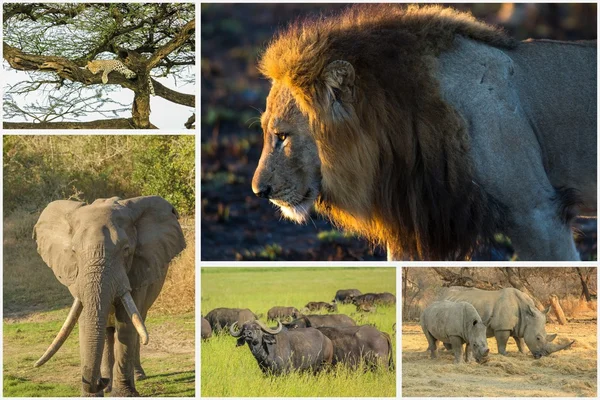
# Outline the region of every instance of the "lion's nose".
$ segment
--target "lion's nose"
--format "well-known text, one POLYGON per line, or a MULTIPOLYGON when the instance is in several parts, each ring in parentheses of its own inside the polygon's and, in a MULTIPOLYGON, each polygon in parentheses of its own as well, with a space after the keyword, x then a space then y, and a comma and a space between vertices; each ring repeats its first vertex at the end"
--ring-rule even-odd
POLYGON ((257 189, 259 190, 254 191, 254 194, 259 197, 262 198, 269 199, 270 196, 272 192, 272 187, 269 185, 265 185, 267 186, 259 186, 257 189))

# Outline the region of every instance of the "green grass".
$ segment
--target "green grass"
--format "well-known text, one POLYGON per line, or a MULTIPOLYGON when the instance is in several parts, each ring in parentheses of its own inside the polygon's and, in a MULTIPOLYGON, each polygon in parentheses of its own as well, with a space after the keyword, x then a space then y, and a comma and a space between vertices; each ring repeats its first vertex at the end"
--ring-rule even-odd
MULTIPOLYGON (((298 268, 294 267, 280 268, 256 268, 203 268, 201 272, 202 315, 217 307, 232 307, 249 308, 265 321, 268 309, 275 305, 302 307, 309 301, 331 301, 338 289, 356 288, 364 292, 396 292, 395 268, 298 268)), ((392 397, 396 395, 396 372, 382 369, 372 371, 350 370, 343 366, 316 374, 295 372, 284 376, 275 377, 262 374, 247 346, 236 347, 236 340, 227 334, 214 336, 201 344, 201 396, 214 397, 249 396, 268 397, 392 397)), ((392 326, 396 320, 396 307, 378 307, 375 313, 359 314, 352 305, 339 305, 339 312, 350 316, 360 324, 373 324, 379 329, 392 335, 392 326)), ((392 336, 395 358, 395 337, 392 336)))
MULTIPOLYGON (((4 342, 4 371, 3 392, 5 397, 71 397, 80 395, 80 364, 78 330, 77 326, 57 354, 43 366, 36 368, 32 365, 43 353, 61 327, 68 311, 64 309, 36 314, 35 318, 20 322, 5 321, 3 334, 4 342)), ((144 396, 192 397, 195 391, 194 328, 194 313, 171 316, 154 316, 150 313, 147 323, 151 344, 142 347, 142 364, 149 379, 137 383, 136 388, 144 396)))

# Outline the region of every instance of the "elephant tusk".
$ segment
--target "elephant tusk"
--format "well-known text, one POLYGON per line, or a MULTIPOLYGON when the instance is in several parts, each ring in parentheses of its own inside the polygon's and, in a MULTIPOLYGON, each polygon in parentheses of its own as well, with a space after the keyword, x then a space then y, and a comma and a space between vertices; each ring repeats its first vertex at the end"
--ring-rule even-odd
POLYGON ((140 337, 141 343, 145 345, 149 343, 149 336, 146 328, 139 312, 134 302, 130 292, 126 292, 125 294, 121 296, 122 303, 126 311, 131 319, 134 326, 140 337))
POLYGON ((73 304, 65 321, 59 332, 50 346, 38 361, 34 365, 35 367, 39 367, 48 361, 60 348, 72 331, 82 311, 83 306, 80 300, 76 296, 73 303, 73 304))

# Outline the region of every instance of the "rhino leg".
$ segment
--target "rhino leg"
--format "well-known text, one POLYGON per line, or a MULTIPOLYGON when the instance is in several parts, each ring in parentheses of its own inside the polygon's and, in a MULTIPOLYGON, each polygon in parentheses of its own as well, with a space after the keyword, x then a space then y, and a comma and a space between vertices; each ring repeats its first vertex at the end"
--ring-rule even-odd
POLYGON ((452 336, 451 338, 450 336, 450 342, 454 351, 454 355, 455 357, 454 362, 455 364, 459 364, 463 362, 463 345, 462 347, 463 342, 461 338, 456 336, 452 336))
POLYGON ((524 340, 523 338, 519 338, 515 336, 511 336, 513 337, 515 341, 517 346, 520 353, 524 353, 525 351, 525 345, 524 340))
POLYGON ((498 352, 503 355, 507 355, 506 348, 507 344, 509 336, 510 336, 510 331, 506 330, 501 330, 503 331, 495 331, 494 334, 497 342, 498 352))
POLYGON ((444 346, 446 350, 451 351, 452 349, 452 345, 449 343, 443 343, 444 346))
POLYGON ((437 358, 437 339, 432 336, 427 329, 424 329, 424 333, 427 339, 428 343, 428 349, 426 350, 430 351, 430 357, 433 359, 437 358))
POLYGON ((467 343, 466 345, 465 352, 465 361, 467 362, 471 362, 475 361, 475 359, 473 355, 473 350, 471 345, 467 343))

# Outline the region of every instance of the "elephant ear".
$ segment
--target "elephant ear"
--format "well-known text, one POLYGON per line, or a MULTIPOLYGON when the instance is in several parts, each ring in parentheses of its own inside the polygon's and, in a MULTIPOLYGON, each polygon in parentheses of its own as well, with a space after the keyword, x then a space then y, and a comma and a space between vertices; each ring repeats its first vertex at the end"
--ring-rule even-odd
POLYGON ((65 200, 59 200, 51 203, 43 210, 33 230, 33 237, 37 243, 37 248, 38 252, 44 261, 53 271, 58 280, 65 286, 69 286, 73 284, 78 273, 75 255, 72 250, 70 216, 76 210, 85 205, 85 203, 65 200))
POLYGON ((145 196, 119 201, 118 203, 130 209, 137 233, 137 242, 131 270, 128 275, 132 289, 148 285, 163 279, 166 274, 169 262, 185 248, 185 242, 182 230, 178 220, 177 212, 171 204, 160 196, 145 196))

